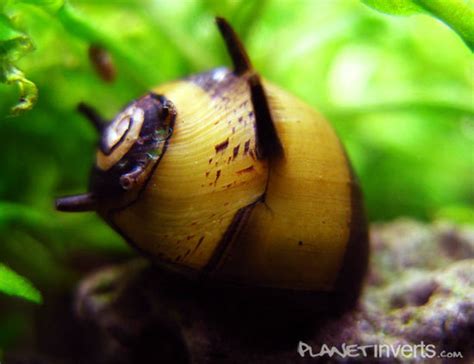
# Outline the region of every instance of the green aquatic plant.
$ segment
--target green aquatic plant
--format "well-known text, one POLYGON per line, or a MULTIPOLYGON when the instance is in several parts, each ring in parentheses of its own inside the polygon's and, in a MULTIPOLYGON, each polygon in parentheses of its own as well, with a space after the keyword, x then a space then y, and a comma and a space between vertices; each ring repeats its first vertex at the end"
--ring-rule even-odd
MULTIPOLYGON (((465 224, 474 224, 474 171, 472 151, 474 120, 472 61, 473 34, 472 1, 370 0, 299 1, 297 7, 293 0, 243 1, 192 0, 180 2, 149 0, 99 1, 0 0, 0 166, 0 299, 13 295, 40 302, 40 292, 71 288, 81 274, 81 257, 126 257, 131 253, 120 238, 93 215, 65 216, 54 211, 52 200, 57 196, 86 190, 87 178, 94 154, 96 140, 94 130, 75 112, 78 102, 89 102, 110 119, 124 105, 157 84, 229 63, 213 24, 213 18, 217 13, 229 19, 245 41, 257 69, 266 77, 297 95, 327 116, 345 144, 360 178, 371 220, 388 220, 400 216, 411 216, 423 220, 446 219, 465 224), (116 82, 106 84, 96 74, 87 57, 90 45, 97 45, 109 52, 117 70, 116 82)), ((0 328, 0 348, 5 345, 2 332, 20 332, 0 328)), ((27 327, 29 322, 18 320, 8 326, 27 327)), ((4 321, 7 314, 0 312, 0 326, 4 321)))

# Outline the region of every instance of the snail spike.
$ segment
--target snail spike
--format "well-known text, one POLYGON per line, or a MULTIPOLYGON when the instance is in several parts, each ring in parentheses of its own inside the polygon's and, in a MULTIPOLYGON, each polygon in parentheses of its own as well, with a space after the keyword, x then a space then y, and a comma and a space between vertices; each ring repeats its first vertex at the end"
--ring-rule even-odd
POLYGON ((56 199, 55 206, 58 211, 69 212, 76 212, 95 211, 97 207, 97 202, 94 196, 89 193, 84 194, 69 196, 61 198, 56 199))
POLYGON ((283 154, 283 148, 274 123, 270 109, 267 96, 263 87, 262 80, 258 74, 254 74, 249 78, 248 82, 250 89, 250 95, 252 102, 253 109, 255 114, 257 138, 257 153, 259 158, 266 158, 281 157, 283 154))
POLYGON ((281 157, 283 154, 283 147, 279 137, 272 117, 268 100, 260 76, 257 74, 253 74, 248 80, 251 96, 251 100, 255 115, 256 123, 257 151, 258 157, 264 159, 264 158, 281 157))
POLYGON ((239 37, 235 31, 227 20, 221 17, 216 17, 215 20, 221 34, 226 44, 227 49, 231 58, 233 62, 234 68, 234 73, 238 75, 244 74, 245 72, 249 71, 253 68, 247 53, 244 46, 239 37))
POLYGON ((254 70, 244 46, 237 34, 228 21, 221 17, 216 17, 216 22, 220 32, 226 44, 229 53, 234 65, 234 72, 237 76, 246 74, 248 84, 250 89, 252 105, 254 110, 256 120, 257 142, 257 147, 258 157, 262 159, 275 157, 279 157, 283 155, 283 148, 277 133, 275 125, 272 117, 268 100, 260 76, 254 70))

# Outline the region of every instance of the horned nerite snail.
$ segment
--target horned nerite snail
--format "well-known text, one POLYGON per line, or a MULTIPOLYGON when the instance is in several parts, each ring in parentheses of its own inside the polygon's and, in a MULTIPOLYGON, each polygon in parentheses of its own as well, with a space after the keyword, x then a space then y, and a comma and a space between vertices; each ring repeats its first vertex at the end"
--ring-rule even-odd
POLYGON ((90 192, 82 195, 60 198, 55 205, 62 211, 96 211, 131 244, 161 266, 185 275, 238 285, 280 290, 341 294, 356 297, 367 266, 367 232, 360 191, 343 148, 329 124, 308 105, 259 76, 253 68, 244 48, 231 26, 223 18, 217 18, 217 23, 233 62, 233 70, 219 68, 157 87, 141 98, 132 102, 109 123, 104 124, 93 110, 83 105, 82 110, 102 133, 90 182, 90 192))

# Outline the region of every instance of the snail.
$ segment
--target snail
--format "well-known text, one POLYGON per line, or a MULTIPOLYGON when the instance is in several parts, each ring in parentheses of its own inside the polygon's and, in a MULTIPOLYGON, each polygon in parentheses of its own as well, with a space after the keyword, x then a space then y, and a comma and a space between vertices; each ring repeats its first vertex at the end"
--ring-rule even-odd
POLYGON ((344 149, 329 123, 308 105, 260 76, 254 68, 240 39, 227 20, 217 17, 216 21, 233 63, 233 69, 222 67, 159 86, 127 106, 108 124, 91 108, 82 104, 79 109, 90 119, 101 134, 88 194, 57 198, 56 207, 62 211, 95 211, 133 246, 161 267, 188 277, 239 286, 288 292, 311 292, 357 298, 367 266, 368 254, 367 224, 364 215, 361 192, 344 149))
POLYGON ((89 47, 88 51, 89 59, 96 72, 101 79, 106 82, 111 83, 115 80, 116 73, 116 69, 111 57, 109 53, 103 48, 94 44, 89 47))

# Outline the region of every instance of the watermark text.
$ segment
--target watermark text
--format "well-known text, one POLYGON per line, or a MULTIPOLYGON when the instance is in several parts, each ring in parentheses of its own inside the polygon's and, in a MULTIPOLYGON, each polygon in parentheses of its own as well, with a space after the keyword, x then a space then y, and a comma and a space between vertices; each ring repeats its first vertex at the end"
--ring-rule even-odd
POLYGON ((462 358, 462 352, 450 352, 444 351, 438 352, 434 344, 425 344, 423 341, 418 344, 402 344, 398 345, 386 344, 362 345, 344 343, 337 347, 324 344, 314 348, 310 345, 302 341, 298 343, 297 353, 302 357, 310 357, 317 358, 326 356, 329 357, 352 358, 364 358, 368 357, 375 358, 416 358, 429 359, 437 357, 442 358, 462 358))

